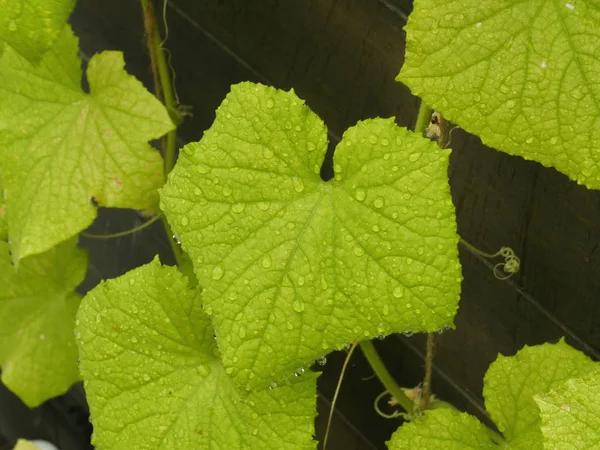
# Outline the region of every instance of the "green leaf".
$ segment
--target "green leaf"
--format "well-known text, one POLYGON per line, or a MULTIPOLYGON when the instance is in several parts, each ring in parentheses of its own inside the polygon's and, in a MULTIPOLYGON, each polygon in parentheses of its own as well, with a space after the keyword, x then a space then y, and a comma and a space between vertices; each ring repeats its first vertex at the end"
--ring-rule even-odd
POLYGON ((29 257, 23 260, 16 272, 11 262, 9 246, 5 241, 0 243, 0 315, 3 319, 0 325, 0 364, 2 368, 2 382, 31 408, 50 398, 63 393, 79 378, 77 364, 77 351, 73 334, 75 315, 80 302, 80 295, 73 291, 84 278, 87 266, 87 258, 84 251, 76 248, 76 240, 70 240, 43 254, 29 257))
POLYGON ((547 166, 551 166, 590 188, 600 189, 600 85, 597 81, 600 65, 600 9, 596 0, 576 0, 559 2, 552 0, 483 0, 469 3, 454 1, 416 0, 407 27, 407 46, 405 63, 398 78, 429 105, 469 132, 479 135, 485 144, 511 154, 538 161, 547 166))
POLYGON ((452 324, 459 296, 461 276, 458 259, 455 217, 447 180, 448 151, 441 151, 435 144, 395 125, 392 119, 366 120, 347 130, 336 150, 334 161, 335 180, 322 182, 319 173, 327 147, 326 129, 322 121, 293 93, 249 83, 236 84, 217 111, 216 120, 200 142, 187 145, 161 194, 162 207, 194 264, 198 279, 203 288, 207 314, 212 313, 224 364, 239 385, 251 389, 276 381, 345 343, 401 331, 432 331, 452 324))
POLYGON ((17 52, 23 57, 33 62, 39 61, 44 53, 50 49, 64 27, 75 4, 75 0, 5 0, 1 2, 0 15, 0 40, 4 40, 17 52))
POLYGON ((415 449, 424 450, 466 450, 471 449, 482 450, 499 448, 491 439, 485 426, 476 417, 448 408, 442 408, 426 411, 423 416, 404 424, 393 434, 391 439, 388 443, 388 449, 393 450, 415 449))
POLYGON ((1 176, 1 171, 0 174, 0 241, 6 240, 8 235, 8 226, 6 216, 6 204, 4 196, 4 189, 1 176))
POLYGON ((541 412, 542 425, 541 429, 545 439, 545 448, 556 450, 576 449, 581 450, 591 450, 600 448, 600 370, 596 364, 596 369, 584 376, 568 380, 563 385, 535 398, 541 412))
POLYGON ((14 450, 40 450, 40 447, 36 446, 33 442, 23 439, 19 439, 16 444, 14 450))
POLYGON ((91 202, 92 197, 101 206, 131 208, 144 210, 156 207, 158 200, 157 188, 163 183, 161 155, 149 146, 148 140, 158 138, 173 127, 165 108, 138 81, 123 70, 123 58, 120 52, 105 52, 92 58, 87 72, 91 93, 86 95, 81 89, 80 61, 77 56, 77 40, 66 26, 52 49, 45 54, 39 66, 33 66, 8 47, 0 61, 0 155, 2 159, 3 180, 7 195, 8 223, 12 253, 15 261, 29 255, 43 252, 90 225, 96 216, 96 209, 91 202))
POLYGON ((555 389, 568 379, 584 375, 593 370, 594 364, 587 356, 569 346, 562 340, 556 344, 545 344, 533 347, 525 347, 514 356, 508 357, 500 355, 487 372, 484 381, 484 394, 487 409, 499 429, 513 448, 532 450, 541 449, 543 440, 540 428, 540 411, 533 397, 542 394, 550 390, 555 389))
POLYGON ((119 278, 102 283, 87 294, 82 303, 77 318, 76 334, 80 353, 80 366, 94 425, 94 443, 98 449, 161 449, 311 449, 317 445, 312 439, 316 409, 316 374, 310 373, 284 386, 253 393, 246 397, 240 394, 220 362, 210 321, 201 308, 199 290, 189 290, 187 280, 176 268, 163 266, 155 259, 152 263, 134 270, 119 278))

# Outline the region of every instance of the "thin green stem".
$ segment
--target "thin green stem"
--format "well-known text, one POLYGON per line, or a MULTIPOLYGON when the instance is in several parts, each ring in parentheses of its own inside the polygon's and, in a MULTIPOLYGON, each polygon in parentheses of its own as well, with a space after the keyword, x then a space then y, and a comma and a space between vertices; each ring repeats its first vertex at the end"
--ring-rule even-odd
POLYGON ((85 237, 95 239, 110 239, 122 237, 136 233, 148 227, 161 218, 159 214, 154 216, 150 219, 138 226, 131 229, 120 232, 109 234, 96 234, 90 233, 83 231, 80 234, 85 237))
POLYGON ((460 241, 462 244, 473 252, 487 258, 494 258, 500 255, 500 251, 494 254, 487 253, 482 251, 464 239, 464 238, 460 237, 460 241))
POLYGON ((388 371, 371 341, 361 341, 360 346, 371 367, 379 379, 386 389, 410 416, 414 413, 412 401, 407 397, 401 387, 396 382, 388 371))
MULTIPOLYGON (((180 119, 176 105, 174 89, 171 79, 168 62, 162 44, 162 40, 151 0, 140 0, 144 16, 144 27, 146 35, 147 47, 150 55, 155 87, 157 97, 163 101, 171 118, 176 125, 179 125, 180 119)), ((176 128, 169 132, 163 142, 164 172, 165 180, 175 163, 176 143, 176 128)), ((171 228, 165 217, 162 213, 160 216, 177 265, 181 267, 182 257, 182 251, 177 242, 175 242, 171 228)))
MULTIPOLYGON (((150 54, 157 94, 163 101, 171 118, 176 125, 179 125, 181 119, 177 109, 174 90, 171 78, 170 70, 162 43, 162 38, 159 30, 151 0, 140 0, 144 15, 144 25, 147 38, 147 46, 150 54)), ((167 134, 164 151, 164 169, 165 179, 173 167, 175 162, 176 144, 176 128, 167 134)))
POLYGON ((414 131, 420 134, 424 134, 430 122, 433 110, 428 106, 421 100, 417 120, 414 131))
POLYGON ((429 332, 427 335, 426 351, 425 370, 425 375, 423 384, 422 405, 423 410, 427 409, 429 406, 431 395, 431 382, 433 366, 433 362, 435 349, 435 334, 429 332))

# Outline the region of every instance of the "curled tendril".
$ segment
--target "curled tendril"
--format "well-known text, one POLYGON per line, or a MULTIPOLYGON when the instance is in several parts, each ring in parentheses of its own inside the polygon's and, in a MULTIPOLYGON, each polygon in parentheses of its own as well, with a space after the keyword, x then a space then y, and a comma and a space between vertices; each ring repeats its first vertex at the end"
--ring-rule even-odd
POLYGON ((389 419, 393 419, 397 418, 402 417, 406 418, 406 414, 399 411, 395 411, 390 414, 384 412, 380 409, 379 404, 382 398, 383 398, 387 395, 391 395, 389 391, 385 390, 377 396, 374 402, 374 408, 378 415, 384 418, 389 419))
POLYGON ((489 254, 482 251, 461 237, 461 243, 474 253, 489 259, 492 259, 498 257, 503 257, 505 261, 496 264, 493 269, 494 276, 499 280, 506 280, 516 273, 520 270, 520 259, 516 255, 513 249, 509 247, 503 247, 497 252, 493 254, 489 254))
POLYGON ((512 248, 508 247, 502 247, 495 255, 504 257, 505 261, 503 263, 499 263, 494 266, 494 275, 497 279, 501 280, 505 280, 509 278, 514 274, 518 272, 520 268, 520 259, 516 255, 512 248))

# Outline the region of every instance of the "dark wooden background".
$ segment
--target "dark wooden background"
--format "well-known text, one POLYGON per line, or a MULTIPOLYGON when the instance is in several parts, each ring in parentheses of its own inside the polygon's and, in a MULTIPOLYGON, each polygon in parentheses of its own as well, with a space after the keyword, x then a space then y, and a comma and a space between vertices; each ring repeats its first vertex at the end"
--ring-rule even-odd
MULTIPOLYGON (((464 282, 456 329, 439 336, 434 377, 434 392, 462 409, 487 421, 481 396, 483 375, 498 353, 510 355, 523 347, 567 337, 567 342, 598 360, 600 353, 600 194, 575 184, 554 170, 487 148, 476 138, 460 131, 453 133, 451 165, 449 175, 461 236, 484 251, 495 252, 502 246, 511 246, 521 258, 521 272, 507 282, 495 279, 490 264, 461 246, 464 282)), ((402 66, 405 41, 403 27, 412 7, 409 0, 167 0, 166 9, 169 33, 166 45, 170 50, 180 102, 193 107, 194 114, 180 129, 181 143, 197 140, 212 123, 215 110, 233 84, 248 79, 295 91, 328 124, 332 145, 345 129, 363 118, 395 116, 399 126, 413 126, 419 101, 394 79, 402 66)), ((124 50, 128 70, 152 89, 148 56, 144 46, 141 11, 136 0, 79 0, 71 22, 81 42, 83 60, 104 49, 124 50)), ((337 406, 329 449, 382 449, 399 422, 378 417, 371 406, 382 387, 376 379, 362 380, 372 375, 360 351, 355 352, 337 406)), ((80 419, 86 415, 79 386, 63 398, 51 401, 32 413, 38 427, 24 429, 22 422, 32 419, 27 414, 8 416, 6 410, 16 400, 0 389, 0 433, 13 440, 20 433, 49 438, 67 448, 82 448, 91 428, 80 419), (74 420, 53 424, 45 413, 59 402, 74 404, 74 420)), ((90 251, 92 264, 84 289, 89 289, 101 279, 115 277, 161 253, 164 261, 169 262, 169 250, 159 224, 136 235, 109 241, 81 240, 90 251)), ((416 386, 423 377, 424 336, 392 336, 376 344, 393 374, 405 386, 416 386)), ((318 436, 322 436, 329 406, 345 353, 330 354, 319 384, 318 436)), ((103 233, 123 230, 139 224, 141 219, 133 212, 103 210, 91 231, 103 233)), ((156 6, 160 12, 164 3, 160 0, 156 6)))

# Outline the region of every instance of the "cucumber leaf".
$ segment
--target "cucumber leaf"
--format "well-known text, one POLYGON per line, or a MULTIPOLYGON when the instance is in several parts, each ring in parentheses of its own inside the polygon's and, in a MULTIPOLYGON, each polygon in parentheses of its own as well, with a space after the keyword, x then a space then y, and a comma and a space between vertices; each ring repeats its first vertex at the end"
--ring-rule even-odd
POLYGON ((254 389, 286 377, 334 349, 354 341, 402 331, 432 331, 452 324, 459 297, 461 274, 458 260, 455 216, 447 179, 448 153, 431 142, 394 124, 392 119, 366 120, 347 130, 334 156, 335 179, 325 183, 319 175, 327 147, 327 133, 324 124, 295 94, 252 83, 237 84, 218 109, 215 122, 200 142, 187 145, 161 194, 162 208, 194 265, 199 283, 203 286, 207 314, 212 315, 224 364, 240 387, 254 389))
POLYGON ((80 367, 94 425, 93 444, 100 449, 122 450, 137 449, 175 450, 184 449, 314 449, 317 443, 312 439, 316 412, 316 374, 311 372, 274 389, 268 389, 248 395, 239 391, 220 362, 211 324, 202 308, 199 289, 190 289, 187 280, 175 267, 162 266, 156 259, 149 264, 129 272, 121 277, 104 282, 89 292, 83 300, 77 316, 76 336, 80 352, 80 367))
POLYGON ((8 226, 6 216, 6 204, 4 196, 4 190, 1 177, 0 178, 0 241, 6 240, 8 235, 8 226))
POLYGON ((0 43, 2 39, 24 58, 32 62, 39 62, 43 54, 49 50, 58 37, 61 31, 65 26, 75 4, 75 0, 5 0, 1 2, 0 15, 0 43))
POLYGON ((492 450, 499 447, 493 443, 485 426, 476 418, 468 414, 448 408, 442 408, 425 411, 424 415, 411 422, 403 424, 392 436, 387 449, 394 450, 414 449, 425 450, 492 450))
POLYGON ((600 9, 596 0, 572 0, 559 2, 552 0, 484 0, 473 2, 415 0, 414 9, 405 28, 407 35, 406 60, 398 78, 429 105, 469 132, 480 136, 484 143, 497 149, 551 166, 589 188, 600 189, 600 85, 597 81, 600 65, 600 9))
POLYGON ((593 361, 561 340, 558 344, 545 344, 532 347, 526 346, 513 357, 500 356, 490 367, 484 379, 484 395, 486 402, 486 407, 492 418, 509 443, 515 448, 524 449, 543 449, 543 440, 540 428, 540 411, 535 401, 534 397, 557 387, 569 379, 587 374, 595 367, 593 361))
POLYGON ((536 396, 535 400, 540 410, 542 424, 541 428, 545 443, 545 448, 559 450, 564 450, 576 448, 580 450, 591 450, 600 448, 600 367, 596 363, 596 369, 584 376, 567 380, 564 384, 542 395, 536 396))
POLYGON ((120 52, 105 52, 92 58, 87 71, 91 92, 87 94, 81 90, 80 60, 77 56, 77 40, 66 26, 51 50, 45 54, 40 64, 35 67, 8 47, 0 61, 0 156, 2 160, 2 176, 7 199, 7 216, 12 254, 15 262, 26 256, 43 252, 74 235, 91 224, 96 215, 96 205, 149 210, 158 207, 158 188, 163 182, 161 155, 149 146, 148 141, 161 136, 173 127, 165 108, 138 81, 123 70, 123 58, 120 52))
POLYGON ((87 255, 76 247, 76 241, 72 239, 42 254, 29 257, 23 260, 17 272, 12 263, 8 244, 0 240, 0 315, 3 319, 0 325, 0 364, 2 368, 2 382, 29 407, 35 407, 50 398, 64 393, 79 377, 77 365, 77 350, 73 334, 75 317, 81 298, 74 290, 84 279, 87 267, 87 255))

